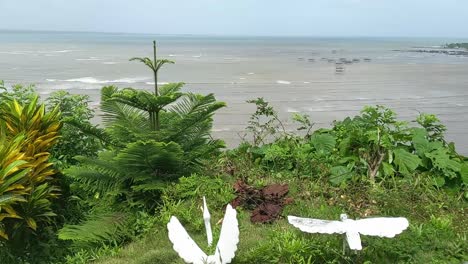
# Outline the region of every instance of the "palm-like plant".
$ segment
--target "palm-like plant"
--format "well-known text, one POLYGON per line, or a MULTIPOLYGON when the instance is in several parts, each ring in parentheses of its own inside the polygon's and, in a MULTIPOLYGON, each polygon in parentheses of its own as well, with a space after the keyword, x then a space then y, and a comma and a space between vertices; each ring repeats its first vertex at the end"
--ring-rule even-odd
MULTIPOLYGON (((154 42, 154 60, 147 58, 132 58, 142 62, 153 71, 155 79, 155 93, 131 88, 119 89, 113 86, 103 87, 101 91, 101 107, 106 132, 115 144, 110 149, 101 152, 97 158, 78 157, 79 166, 72 166, 64 172, 74 181, 73 186, 81 191, 80 195, 94 196, 95 208, 103 204, 114 213, 137 209, 151 212, 158 203, 163 189, 176 179, 199 168, 200 160, 219 149, 224 144, 219 140, 213 140, 210 136, 213 121, 212 117, 215 111, 226 105, 215 100, 213 94, 203 95, 181 92, 184 83, 172 83, 157 87, 157 73, 164 64, 174 62, 156 59, 156 46, 154 42)), ((84 221, 83 224, 72 228, 81 232, 96 232, 84 221)), ((91 214, 90 219, 101 218, 97 215, 91 214)))
MULTIPOLYGON (((143 63, 152 70, 154 77, 154 96, 149 96, 149 94, 144 94, 141 90, 140 93, 128 95, 133 98, 124 97, 121 99, 125 101, 129 99, 131 100, 126 102, 136 103, 140 106, 146 105, 145 110, 150 114, 150 118, 153 129, 159 130, 160 124, 159 117, 159 113, 162 108, 165 104, 171 103, 172 98, 159 98, 161 94, 158 88, 158 72, 164 64, 174 64, 174 61, 169 60, 165 59, 158 60, 157 57, 156 41, 153 41, 153 60, 147 57, 135 57, 130 59, 130 61, 139 61, 143 63)), ((176 97, 172 102, 176 100, 176 97)))
MULTIPOLYGON (((215 111, 225 106, 225 102, 217 102, 213 94, 204 95, 180 92, 185 83, 170 83, 157 88, 157 73, 164 64, 173 62, 165 60, 159 60, 155 57, 153 61, 148 58, 135 58, 131 60, 138 60, 144 63, 155 72, 155 93, 130 88, 120 89, 112 86, 103 88, 101 92, 101 109, 104 113, 103 119, 112 134, 121 141, 128 143, 138 140, 154 140, 167 142, 173 141, 181 145, 192 163, 202 156, 224 146, 221 140, 213 140, 210 136, 212 125, 212 117, 215 111)), ((156 55, 156 46, 154 41, 154 53, 156 55)))
POLYGON ((170 60, 164 59, 158 60, 157 58, 157 54, 156 41, 153 41, 153 60, 147 57, 134 57, 129 60, 132 61, 139 61, 143 63, 153 71, 155 84, 154 82, 155 91, 155 95, 159 96, 158 85, 158 72, 164 64, 174 64, 175 62, 170 60))

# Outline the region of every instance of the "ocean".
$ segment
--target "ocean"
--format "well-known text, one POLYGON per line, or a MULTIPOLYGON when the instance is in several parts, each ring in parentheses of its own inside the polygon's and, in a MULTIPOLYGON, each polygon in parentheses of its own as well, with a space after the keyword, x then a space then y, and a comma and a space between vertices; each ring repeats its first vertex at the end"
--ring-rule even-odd
POLYGON ((436 48, 446 43, 468 41, 461 39, 395 38, 248 37, 192 36, 98 33, 0 31, 0 80, 4 80, 6 84, 34 84, 44 98, 53 91, 62 89, 73 93, 88 94, 92 100, 91 105, 97 109, 99 104, 99 89, 105 85, 152 89, 152 73, 140 63, 128 61, 131 57, 152 56, 152 39, 158 42, 158 57, 174 60, 176 64, 165 66, 159 73, 159 82, 186 82, 185 90, 202 93, 214 93, 218 100, 226 102, 228 106, 216 113, 213 131, 214 136, 225 140, 231 148, 239 143, 249 118, 256 108, 245 101, 262 96, 275 107, 288 130, 294 131, 298 126, 292 122, 292 113, 304 113, 309 115, 317 128, 330 126, 333 121, 356 115, 366 105, 383 105, 395 110, 401 119, 413 122, 420 112, 436 114, 448 128, 446 135, 448 141, 454 141, 460 153, 467 155, 468 149, 468 57, 440 54, 408 52, 404 50, 436 48), (330 61, 340 59, 355 60, 353 64, 344 64, 344 72, 337 74, 335 63, 330 61))

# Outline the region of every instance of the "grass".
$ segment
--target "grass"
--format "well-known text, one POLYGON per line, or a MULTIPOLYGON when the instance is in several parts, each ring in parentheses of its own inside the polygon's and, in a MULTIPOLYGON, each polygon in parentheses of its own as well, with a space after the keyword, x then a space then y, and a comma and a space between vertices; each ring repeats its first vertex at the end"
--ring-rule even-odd
MULTIPOLYGON (((232 263, 452 263, 459 263, 468 260, 468 231, 466 227, 468 223, 465 210, 466 202, 440 191, 428 191, 427 187, 416 182, 401 182, 391 190, 365 183, 350 185, 344 188, 331 187, 328 183, 318 180, 291 177, 278 181, 275 175, 259 176, 250 176, 253 181, 265 183, 274 182, 288 183, 290 187, 289 195, 295 199, 293 204, 285 207, 281 219, 271 224, 251 224, 249 212, 238 208, 238 215, 240 230, 240 240, 236 257, 232 263), (342 254, 342 237, 338 235, 304 234, 287 223, 286 216, 293 215, 326 219, 338 219, 341 212, 345 212, 353 218, 360 218, 368 216, 406 216, 410 222, 410 227, 401 234, 392 239, 361 236, 364 248, 361 252, 348 252, 342 254)), ((98 259, 95 263, 106 264, 183 263, 173 249, 168 238, 164 220, 160 219, 153 229, 141 239, 122 248, 115 256, 98 259)), ((212 252, 214 248, 206 249, 206 239, 202 222, 202 212, 194 209, 201 205, 201 194, 195 192, 192 197, 187 198, 175 208, 166 208, 167 213, 171 212, 182 219, 182 223, 197 243, 206 252, 212 252), (184 209, 191 213, 184 216, 184 209)), ((213 193, 208 195, 209 206, 212 213, 212 224, 221 218, 223 213, 221 206, 211 206, 219 203, 213 193)), ((234 179, 225 177, 225 188, 229 188, 234 179)), ((220 226, 214 226, 215 244, 220 226)), ((197 181, 197 177, 188 180, 197 181)), ((182 192, 190 190, 178 190, 182 192)))

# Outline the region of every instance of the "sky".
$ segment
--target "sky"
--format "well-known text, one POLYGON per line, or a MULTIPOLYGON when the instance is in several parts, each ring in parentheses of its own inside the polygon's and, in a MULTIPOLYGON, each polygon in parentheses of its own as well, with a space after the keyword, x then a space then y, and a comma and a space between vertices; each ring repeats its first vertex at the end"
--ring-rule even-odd
POLYGON ((167 34, 220 35, 251 36, 325 36, 426 37, 451 37, 468 38, 468 0, 110 0, 109 0, 0 0, 0 30, 35 30, 113 32, 167 34))

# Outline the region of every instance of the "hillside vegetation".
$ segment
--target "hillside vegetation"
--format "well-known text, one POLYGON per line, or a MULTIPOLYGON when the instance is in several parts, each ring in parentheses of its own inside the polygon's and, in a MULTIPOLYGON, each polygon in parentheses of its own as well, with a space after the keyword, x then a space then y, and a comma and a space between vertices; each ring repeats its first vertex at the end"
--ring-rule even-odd
MULTIPOLYGON (((237 207, 240 230, 240 244, 233 263, 460 263, 468 260, 468 222, 466 212, 468 197, 468 159, 457 152, 454 144, 446 141, 444 135, 446 128, 433 114, 421 114, 412 122, 400 121, 394 111, 383 106, 367 106, 356 116, 334 121, 330 129, 316 129, 309 116, 297 114, 291 117, 297 124, 297 132, 286 131, 275 109, 263 98, 249 100, 256 108, 245 128, 246 135, 237 148, 226 150, 223 141, 210 137, 214 113, 226 105, 216 100, 213 94, 199 94, 182 91, 183 83, 172 83, 160 86, 155 82, 154 91, 108 86, 101 89, 102 126, 93 125, 90 120, 95 114, 88 106, 89 97, 60 91, 41 101, 33 86, 0 87, 0 261, 4 263, 182 263, 168 239, 166 225, 172 215, 177 216, 194 240, 208 253, 215 249, 206 247, 204 226, 201 209, 202 197, 206 196, 214 224, 223 217, 225 204, 241 201, 237 207), (363 251, 342 251, 343 239, 340 235, 305 234, 287 223, 286 215, 338 220, 340 213, 347 213, 352 219, 374 216, 402 216, 408 218, 411 226, 393 239, 363 236, 363 251), (255 217, 266 198, 242 192, 242 188, 260 189, 273 184, 281 184, 276 202, 281 208, 260 221, 255 217)), ((173 62, 156 58, 156 44, 154 58, 133 58, 149 67, 156 79, 162 67, 173 62)), ((214 242, 219 235, 220 223, 214 226, 214 242)))

